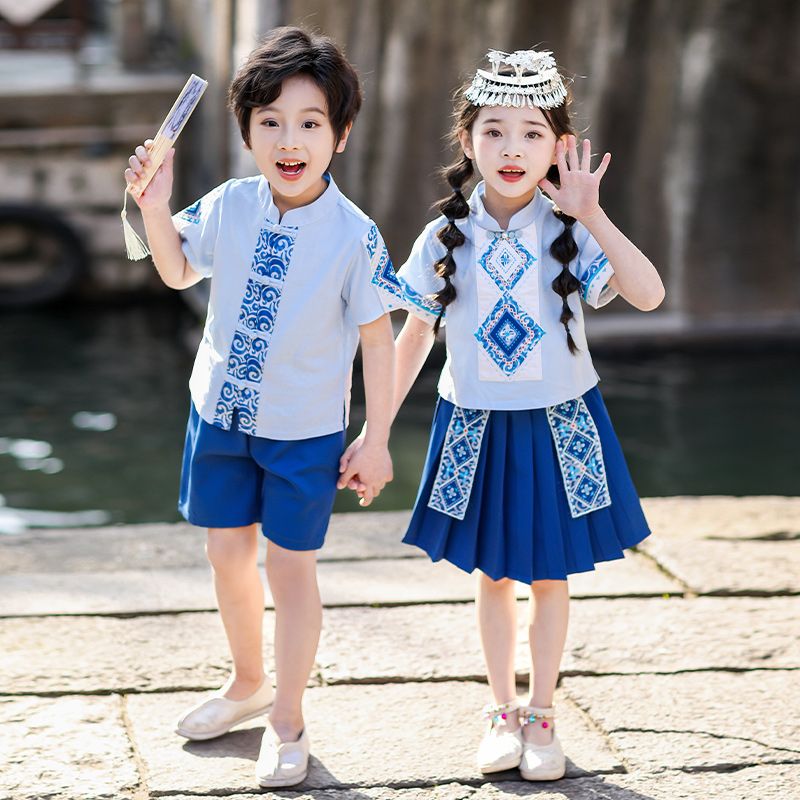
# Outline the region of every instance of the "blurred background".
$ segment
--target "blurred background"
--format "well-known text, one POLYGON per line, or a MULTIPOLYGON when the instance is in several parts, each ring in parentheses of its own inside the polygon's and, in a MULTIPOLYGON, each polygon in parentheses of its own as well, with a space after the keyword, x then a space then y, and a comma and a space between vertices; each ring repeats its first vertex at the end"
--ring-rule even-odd
MULTIPOLYGON (((236 67, 262 34, 278 24, 302 24, 336 38, 364 78, 365 104, 346 153, 333 164, 343 191, 376 220, 398 265, 444 190, 434 173, 451 155, 445 141, 455 88, 472 73, 488 49, 549 48, 574 81, 576 119, 598 155, 609 149, 615 158, 603 183, 602 202, 614 221, 654 260, 667 286, 667 300, 656 312, 641 314, 618 299, 586 321, 603 392, 641 494, 800 494, 800 146, 800 4, 795 0, 565 0, 554 4, 532 0, 318 0, 0 0, 0 533, 13 534, 26 528, 177 520, 175 503, 188 396, 187 381, 204 314, 203 290, 175 293, 160 284, 150 261, 127 262, 119 220, 127 158, 137 143, 154 134, 191 71, 209 80, 209 88, 179 140, 175 211, 227 178, 256 173, 225 104, 226 89, 236 67)), ((438 344, 394 430, 395 481, 373 506, 379 510, 411 507, 422 462, 444 348, 438 344)), ((363 393, 356 373, 352 423, 356 430, 363 417, 363 393)), ((336 510, 357 508, 342 494, 336 510)))

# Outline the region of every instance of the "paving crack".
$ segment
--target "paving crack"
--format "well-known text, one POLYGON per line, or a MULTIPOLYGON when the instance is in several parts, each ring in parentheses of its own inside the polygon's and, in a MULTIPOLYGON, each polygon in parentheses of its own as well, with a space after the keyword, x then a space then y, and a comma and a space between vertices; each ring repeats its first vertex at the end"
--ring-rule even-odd
POLYGON ((120 715, 123 723, 123 727, 126 735, 139 779, 139 782, 132 796, 132 800, 149 800, 150 793, 147 787, 147 770, 145 762, 136 745, 133 730, 133 726, 128 713, 127 704, 127 698, 124 694, 120 694, 119 699, 120 715))
POLYGON ((683 588, 683 592, 682 596, 686 599, 693 599, 699 595, 688 583, 676 575, 659 561, 651 553, 640 547, 634 547, 633 550, 651 563, 655 569, 671 580, 676 582, 683 588))
POLYGON ((791 753, 800 756, 800 750, 769 744, 753 738, 726 734, 722 734, 704 730, 684 729, 657 729, 625 727, 616 727, 611 729, 609 733, 619 733, 626 732, 662 734, 666 733, 679 734, 693 736, 705 736, 719 740, 730 740, 749 743, 767 749, 779 752, 791 753))
MULTIPOLYGON (((515 770, 507 773, 497 773, 490 777, 486 777, 398 781, 391 781, 383 783, 340 783, 322 786, 288 787, 272 791, 279 791, 281 796, 296 797, 306 797, 313 792, 356 791, 360 790, 381 789, 399 790, 435 788, 442 786, 461 786, 475 788, 490 786, 499 782, 517 784, 530 787, 530 782, 523 780, 515 770)), ((189 791, 182 790, 155 790, 151 792, 151 797, 191 796, 196 797, 226 797, 250 794, 263 797, 264 790, 256 788, 189 791)), ((594 777, 618 774, 613 771, 597 770, 591 772, 583 771, 579 774, 571 775, 567 774, 561 781, 574 781, 590 779, 594 777)))
MULTIPOLYGON (((313 671, 307 688, 354 686, 374 686, 414 684, 461 683, 487 683, 486 675, 482 673, 452 675, 448 674, 416 676, 411 675, 389 676, 367 676, 336 678, 325 678, 323 667, 313 671)), ((55 698, 72 696, 151 695, 183 692, 200 693, 213 691, 219 687, 214 685, 177 684, 147 688, 133 686, 99 687, 79 689, 60 689, 8 691, 0 690, 0 697, 26 697, 55 698)), ((747 668, 712 666, 664 671, 657 670, 629 672, 613 671, 603 672, 587 670, 563 670, 559 676, 559 687, 564 679, 579 678, 593 678, 598 679, 643 676, 664 676, 713 673, 746 674, 757 672, 779 673, 783 672, 790 673, 800 671, 800 666, 762 667, 747 668)), ((522 670, 515 674, 517 685, 525 685, 528 679, 528 671, 522 670)), ((571 699, 580 707, 570 694, 571 699)))
POLYGON ((613 770, 613 772, 628 774, 631 770, 631 765, 624 756, 622 750, 616 747, 610 737, 608 732, 589 714, 588 710, 581 706, 568 690, 562 685, 560 676, 557 683, 557 687, 563 692, 568 702, 572 704, 578 715, 582 717, 587 726, 599 735, 608 749, 619 762, 622 768, 613 770))

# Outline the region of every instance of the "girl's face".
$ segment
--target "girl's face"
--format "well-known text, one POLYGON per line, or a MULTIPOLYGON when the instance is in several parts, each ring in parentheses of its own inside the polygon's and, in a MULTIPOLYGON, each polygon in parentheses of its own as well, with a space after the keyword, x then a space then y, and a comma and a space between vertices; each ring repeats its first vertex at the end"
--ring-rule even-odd
POLYGON ((513 108, 498 106, 488 106, 481 108, 470 130, 462 132, 459 137, 464 153, 473 160, 485 182, 487 201, 495 198, 507 206, 510 201, 521 208, 531 200, 539 182, 555 162, 555 147, 557 138, 540 108, 513 108))

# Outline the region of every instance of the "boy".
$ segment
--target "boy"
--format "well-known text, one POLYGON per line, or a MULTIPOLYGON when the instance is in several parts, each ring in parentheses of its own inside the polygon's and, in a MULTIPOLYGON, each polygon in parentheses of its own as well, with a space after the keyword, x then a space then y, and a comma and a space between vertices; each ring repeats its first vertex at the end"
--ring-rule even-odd
MULTIPOLYGON (((247 149, 253 154, 260 175, 224 183, 173 218, 170 213, 173 151, 139 200, 155 265, 164 283, 178 290, 211 278, 209 313, 190 382, 192 402, 183 460, 179 509, 190 522, 208 528, 207 555, 212 566, 217 597, 234 664, 230 679, 212 698, 194 707, 179 720, 176 732, 192 740, 213 738, 270 709, 255 774, 262 787, 294 786, 306 777, 309 745, 300 703, 316 654, 322 615, 316 576, 316 550, 322 546, 334 500, 346 427, 352 362, 361 337, 368 420, 367 439, 339 484, 356 481, 362 505, 368 505, 393 476, 388 444, 393 383, 394 346, 387 308, 372 281, 392 264, 375 224, 341 194, 327 171, 334 152, 343 152, 362 97, 357 73, 331 40, 292 27, 274 30, 250 56, 231 83, 229 99, 247 149), (275 606, 275 694, 264 672, 262 656, 263 589, 257 570, 257 522, 267 540, 267 575, 275 606)), ((136 148, 125 177, 134 184, 147 162, 147 144, 136 148)))

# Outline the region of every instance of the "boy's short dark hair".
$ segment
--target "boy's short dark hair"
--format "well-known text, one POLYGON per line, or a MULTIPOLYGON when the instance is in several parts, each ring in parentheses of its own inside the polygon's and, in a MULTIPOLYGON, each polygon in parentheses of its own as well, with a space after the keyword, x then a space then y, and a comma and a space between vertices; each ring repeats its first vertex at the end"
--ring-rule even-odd
POLYGON ((328 114, 338 144, 348 125, 355 119, 361 107, 362 93, 359 79, 353 67, 333 40, 325 36, 311 33, 299 27, 280 27, 270 32, 249 56, 232 81, 228 95, 228 103, 236 116, 244 142, 250 146, 249 126, 252 109, 270 105, 280 94, 283 81, 295 75, 307 75, 317 84, 326 97, 328 114))

